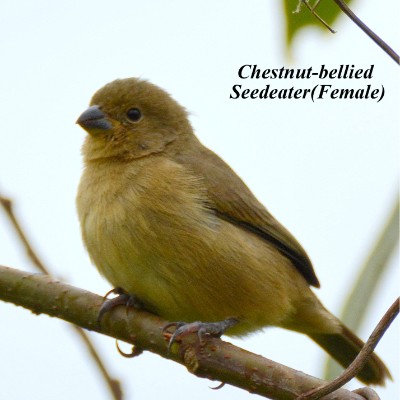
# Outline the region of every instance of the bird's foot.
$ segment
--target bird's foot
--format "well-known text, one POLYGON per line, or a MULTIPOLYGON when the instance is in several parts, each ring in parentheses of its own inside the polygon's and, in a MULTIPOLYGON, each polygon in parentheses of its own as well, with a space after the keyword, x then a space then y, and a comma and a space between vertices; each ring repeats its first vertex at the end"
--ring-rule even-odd
POLYGON ((133 295, 127 293, 121 288, 117 287, 107 292, 103 299, 103 303, 100 308, 97 320, 97 323, 100 324, 102 319, 106 313, 110 311, 116 307, 120 305, 125 305, 128 312, 129 307, 132 307, 140 309, 143 307, 142 303, 133 295), (112 294, 118 295, 116 297, 109 299, 108 297, 112 294))
POLYGON ((235 318, 229 318, 223 321, 213 322, 194 322, 190 323, 178 322, 173 322, 166 325, 163 329, 163 333, 166 338, 169 339, 168 350, 169 351, 174 342, 181 340, 184 337, 190 334, 197 332, 198 337, 201 344, 203 343, 205 336, 219 337, 224 334, 226 330, 236 325, 240 321, 235 318), (172 333, 167 330, 172 327, 176 327, 175 331, 172 333))

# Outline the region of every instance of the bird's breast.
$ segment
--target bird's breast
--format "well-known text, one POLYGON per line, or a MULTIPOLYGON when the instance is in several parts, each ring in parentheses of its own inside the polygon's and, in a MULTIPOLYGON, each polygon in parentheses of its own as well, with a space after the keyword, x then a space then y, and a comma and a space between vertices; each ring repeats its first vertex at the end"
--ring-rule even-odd
POLYGON ((180 166, 166 160, 156 160, 152 163, 146 165, 94 167, 89 165, 83 174, 79 188, 77 200, 78 212, 81 223, 83 239, 93 262, 102 274, 115 286, 119 286, 150 303, 161 302, 175 308, 181 299, 176 299, 176 289, 194 278, 197 273, 190 273, 190 269, 197 257, 204 252, 204 245, 212 246, 219 221, 207 207, 205 193, 200 182, 180 166), (158 300, 153 300, 156 295, 158 300))

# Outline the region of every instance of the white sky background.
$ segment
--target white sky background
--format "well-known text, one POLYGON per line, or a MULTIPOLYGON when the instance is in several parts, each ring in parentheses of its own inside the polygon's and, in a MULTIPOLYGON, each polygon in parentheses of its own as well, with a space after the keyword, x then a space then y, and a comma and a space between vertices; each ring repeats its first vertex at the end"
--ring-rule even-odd
MULTIPOLYGON (((74 123, 98 88, 118 77, 141 76, 164 88, 192 113, 191 120, 200 139, 228 162, 274 215, 293 232, 309 253, 322 286, 317 295, 331 311, 338 312, 359 266, 380 229, 381 222, 393 202, 398 182, 399 85, 398 66, 345 17, 335 24, 336 36, 311 30, 305 31, 296 39, 292 64, 284 55, 282 2, 221 0, 217 1, 61 1, 4 1, 0 17, 0 98, 1 120, 0 147, 0 190, 15 200, 15 208, 34 244, 55 274, 80 287, 103 295, 110 287, 91 265, 82 244, 75 206, 75 197, 82 166, 79 149, 86 133, 74 123), (342 64, 354 64, 361 69, 376 65, 372 82, 340 81, 332 82, 338 87, 350 88, 371 84, 385 87, 386 95, 380 103, 364 100, 327 100, 315 102, 300 100, 230 100, 229 94, 234 83, 263 88, 268 82, 279 88, 289 86, 312 87, 314 82, 240 81, 236 72, 242 64, 258 64, 261 68, 338 66, 342 64)), ((109 395, 83 346, 64 322, 33 314, 9 304, 0 303, 0 399, 17 400, 29 398, 42 400, 79 398, 110 399, 109 395)), ((121 379, 127 399, 248 399, 253 395, 228 386, 216 392, 208 388, 218 384, 190 376, 183 367, 148 353, 130 361, 117 354, 113 339, 91 334, 114 377, 121 379)), ((320 375, 323 352, 305 336, 273 328, 236 343, 247 349, 313 375, 320 375)), ((390 0, 383 6, 374 2, 358 2, 352 7, 365 22, 400 52, 399 2, 390 0)), ((395 256, 360 335, 365 339, 399 292, 398 256, 395 256)), ((399 324, 397 320, 377 348, 397 381, 377 391, 386 400, 398 398, 399 378, 399 324)), ((6 219, 0 212, 0 264, 33 271, 6 219)))

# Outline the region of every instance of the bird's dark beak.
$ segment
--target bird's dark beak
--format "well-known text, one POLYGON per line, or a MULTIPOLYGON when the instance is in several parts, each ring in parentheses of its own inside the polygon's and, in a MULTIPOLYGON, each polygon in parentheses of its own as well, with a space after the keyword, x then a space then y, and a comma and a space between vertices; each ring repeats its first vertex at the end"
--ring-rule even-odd
POLYGON ((112 128, 112 124, 111 123, 105 114, 100 108, 100 107, 95 105, 90 107, 81 114, 77 120, 76 123, 86 130, 108 130, 112 128))

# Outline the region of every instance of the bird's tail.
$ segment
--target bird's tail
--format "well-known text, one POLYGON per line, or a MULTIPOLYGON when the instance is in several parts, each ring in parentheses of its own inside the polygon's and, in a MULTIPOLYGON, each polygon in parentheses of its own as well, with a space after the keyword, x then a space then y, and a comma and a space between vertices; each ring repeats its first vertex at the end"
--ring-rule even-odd
MULTIPOLYGON (((335 359, 341 365, 346 368, 356 357, 365 343, 346 327, 342 324, 342 332, 333 334, 309 334, 309 336, 335 359)), ((373 353, 357 376, 359 380, 367 384, 383 385, 386 377, 392 379, 389 371, 381 359, 374 353, 373 353)))

